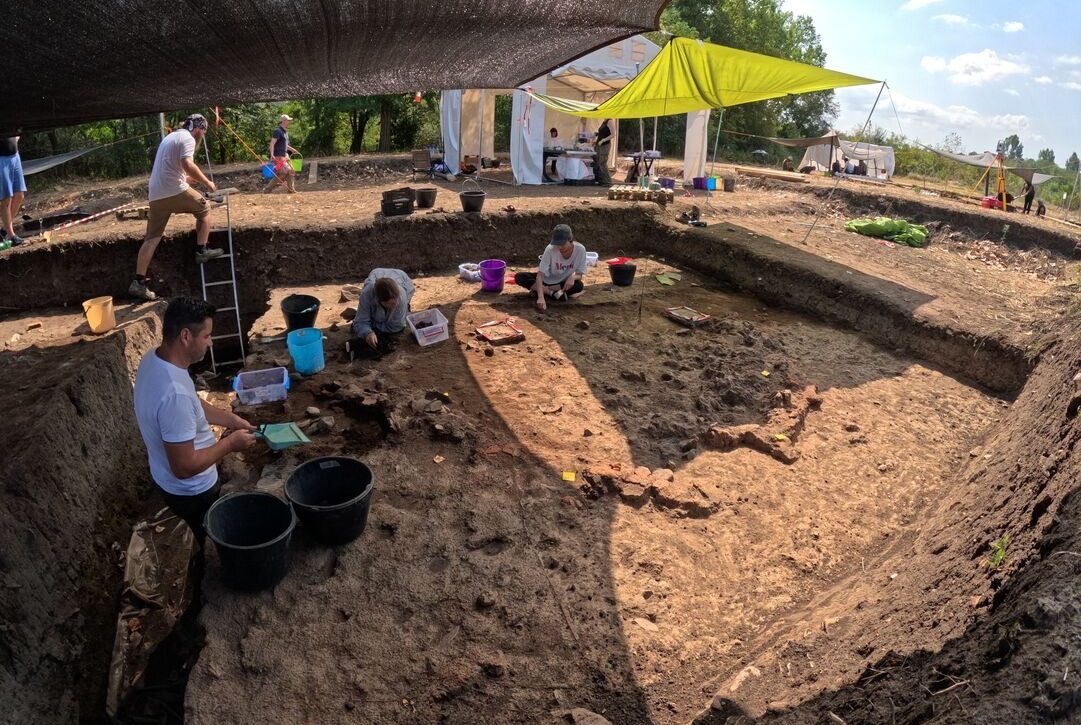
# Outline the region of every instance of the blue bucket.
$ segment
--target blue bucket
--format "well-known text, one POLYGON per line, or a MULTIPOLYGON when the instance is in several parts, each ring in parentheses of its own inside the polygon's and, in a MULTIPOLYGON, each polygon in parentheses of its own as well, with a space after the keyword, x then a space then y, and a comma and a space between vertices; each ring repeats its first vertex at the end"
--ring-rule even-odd
POLYGON ((706 190, 717 190, 717 177, 706 177, 706 190))
POLYGON ((323 336, 321 330, 314 328, 304 328, 290 331, 287 336, 287 347, 297 372, 302 375, 312 375, 324 369, 324 357, 323 336))
POLYGON ((267 163, 261 167, 261 171, 262 175, 265 180, 269 180, 275 177, 274 167, 271 163, 267 163))

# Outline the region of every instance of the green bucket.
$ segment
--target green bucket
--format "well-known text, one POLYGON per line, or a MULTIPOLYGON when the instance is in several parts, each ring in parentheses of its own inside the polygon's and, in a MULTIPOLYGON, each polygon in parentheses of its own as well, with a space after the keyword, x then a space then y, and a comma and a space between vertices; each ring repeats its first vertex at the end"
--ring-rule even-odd
POLYGON ((301 158, 291 158, 290 162, 293 170, 298 173, 302 170, 303 159, 301 158))

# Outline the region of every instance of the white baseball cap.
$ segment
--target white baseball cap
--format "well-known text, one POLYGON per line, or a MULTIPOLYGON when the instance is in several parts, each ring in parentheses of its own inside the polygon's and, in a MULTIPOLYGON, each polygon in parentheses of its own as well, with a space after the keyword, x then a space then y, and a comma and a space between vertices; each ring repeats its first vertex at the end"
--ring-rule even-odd
POLYGON ((282 114, 279 119, 279 122, 284 121, 291 121, 294 119, 286 114, 282 114))

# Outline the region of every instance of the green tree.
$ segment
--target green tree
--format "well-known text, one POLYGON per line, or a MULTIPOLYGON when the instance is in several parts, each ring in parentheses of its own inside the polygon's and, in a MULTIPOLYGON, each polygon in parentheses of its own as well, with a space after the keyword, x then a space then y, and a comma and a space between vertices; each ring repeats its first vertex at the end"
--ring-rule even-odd
POLYGON ((1023 146, 1017 134, 1012 134, 1004 139, 1001 145, 1001 149, 1007 159, 1015 160, 1019 160, 1023 159, 1023 146))
MULTIPOLYGON (((824 67, 826 55, 811 17, 795 15, 783 9, 779 0, 675 0, 661 16, 666 28, 690 28, 701 38, 718 44, 824 67)), ((832 90, 740 106, 725 111, 723 125, 726 129, 762 136, 810 136, 824 134, 838 111, 832 90)), ((733 135, 722 136, 726 147, 745 148, 761 146, 761 141, 733 135)))
POLYGON ((1055 160, 1055 155, 1053 149, 1049 148, 1045 148, 1040 150, 1038 154, 1037 160, 1043 162, 1054 164, 1055 160))
POLYGON ((1065 168, 1076 173, 1081 167, 1081 158, 1080 160, 1076 151, 1071 154, 1071 156, 1066 160, 1065 168))

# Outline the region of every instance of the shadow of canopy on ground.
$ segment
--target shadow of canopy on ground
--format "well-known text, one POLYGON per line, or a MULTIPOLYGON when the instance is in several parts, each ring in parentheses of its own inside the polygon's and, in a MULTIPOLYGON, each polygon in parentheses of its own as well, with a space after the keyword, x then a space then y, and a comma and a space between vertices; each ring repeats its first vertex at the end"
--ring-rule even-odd
MULTIPOLYGON (((396 352, 377 361, 343 362, 341 351, 350 333, 344 324, 325 328, 327 369, 290 390, 291 406, 327 405, 309 392, 330 380, 373 384, 376 376, 401 404, 427 390, 448 391, 452 404, 436 418, 415 415, 396 442, 358 443, 354 436, 313 436, 313 444, 284 452, 261 474, 264 480, 280 484, 298 462, 333 452, 360 457, 377 473, 368 530, 355 544, 334 548, 294 545, 290 574, 268 596, 254 597, 225 588, 212 552, 205 581, 207 642, 188 687, 188 706, 192 724, 276 721, 345 722, 354 717, 380 724, 461 723, 494 718, 503 723, 529 723, 572 706, 607 712, 613 723, 644 725, 652 722, 646 696, 635 680, 611 573, 610 531, 613 502, 599 502, 587 508, 568 507, 562 499, 574 490, 561 482, 559 469, 523 450, 518 455, 478 456, 473 447, 494 443, 528 448, 502 420, 474 379, 461 348, 452 342, 419 348, 407 334, 396 352), (436 423, 476 430, 464 445, 438 437, 428 425, 436 423)), ((339 319, 338 284, 306 289, 322 299, 321 325, 339 319)), ((252 365, 262 365, 284 353, 256 346, 252 365)), ((271 295, 270 327, 278 323, 277 289, 271 295)), ((453 320, 461 302, 445 302, 439 308, 453 320)), ((349 411, 334 416, 352 423, 349 411)), ((419 279, 421 296, 428 280, 419 279)))
MULTIPOLYGON (((572 398, 587 398, 579 403, 597 408, 592 414, 611 420, 625 435, 634 465, 677 469, 703 451, 703 440, 711 425, 734 426, 763 423, 782 390, 797 392, 812 384, 822 393, 836 388, 855 389, 878 380, 897 378, 918 363, 911 356, 888 352, 863 336, 796 312, 770 308, 754 298, 728 290, 688 269, 674 286, 662 286, 653 275, 674 265, 638 259, 639 273, 631 289, 609 285, 603 263, 586 274, 586 293, 576 303, 549 302, 547 314, 536 313, 533 296, 524 290, 495 297, 479 292, 473 299, 520 319, 528 334, 524 346, 541 367, 526 366, 514 384, 529 393, 517 413, 539 415, 538 406, 572 398), (665 308, 684 306, 712 315, 714 320, 692 331, 666 318, 665 308), (569 379, 582 379, 586 387, 565 387, 543 371, 573 365, 569 379)), ((581 436, 589 421, 563 432, 553 416, 553 432, 545 447, 558 450, 562 434, 581 436)), ((612 450, 613 460, 626 460, 627 451, 612 450)), ((605 448, 603 440, 593 439, 589 446, 605 448)), ((495 354, 516 354, 510 347, 495 354)))

